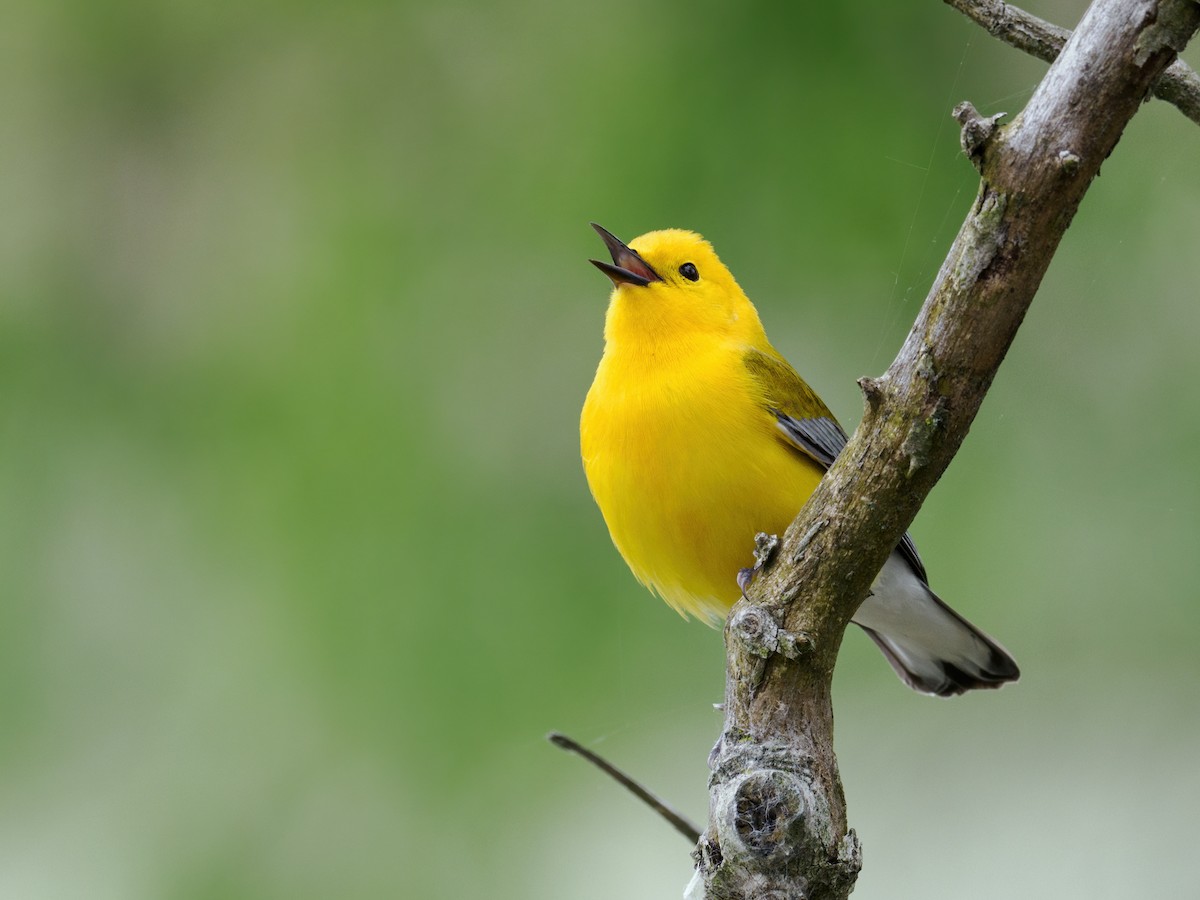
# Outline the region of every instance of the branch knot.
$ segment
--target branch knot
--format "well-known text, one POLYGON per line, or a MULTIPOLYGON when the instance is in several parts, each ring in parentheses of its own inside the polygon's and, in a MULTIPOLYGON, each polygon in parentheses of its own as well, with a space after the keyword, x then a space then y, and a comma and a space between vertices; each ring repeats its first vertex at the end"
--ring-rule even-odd
POLYGON ((709 900, 776 898, 787 900, 846 897, 862 864, 858 839, 851 829, 836 838, 828 798, 819 784, 821 776, 809 765, 796 761, 794 749, 782 744, 759 743, 746 734, 726 732, 714 752, 710 825, 694 855, 701 878, 710 887, 709 900))
POLYGON ((746 604, 741 606, 730 619, 728 626, 730 633, 736 636, 749 654, 765 659, 778 649, 778 640, 779 626, 769 612, 759 605, 746 604))
POLYGON ((1058 165, 1067 176, 1074 175, 1079 168, 1081 161, 1080 156, 1068 148, 1058 151, 1057 158, 1058 165))
POLYGON ((795 634, 780 626, 770 611, 764 607, 747 602, 732 615, 728 624, 729 632, 738 638, 747 653, 764 660, 774 653, 778 653, 789 659, 797 659, 803 652, 811 647, 811 637, 801 632, 795 634))
POLYGON ((804 785, 796 775, 780 770, 760 769, 741 776, 731 787, 725 808, 720 811, 725 839, 722 843, 725 854, 729 855, 731 845, 746 854, 761 858, 779 855, 789 856, 794 852, 791 830, 801 823, 807 807, 804 785))
POLYGON ((996 131, 999 120, 1008 114, 1003 112, 984 118, 969 101, 963 101, 954 108, 952 115, 961 125, 960 143, 964 152, 982 174, 985 155, 996 131))

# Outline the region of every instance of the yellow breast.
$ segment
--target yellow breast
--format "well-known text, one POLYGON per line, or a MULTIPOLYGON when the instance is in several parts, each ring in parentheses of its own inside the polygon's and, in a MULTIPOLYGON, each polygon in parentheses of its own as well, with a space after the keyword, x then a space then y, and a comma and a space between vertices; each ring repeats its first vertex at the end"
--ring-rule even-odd
POLYGON ((819 482, 822 470, 782 441, 773 417, 761 402, 742 359, 745 347, 712 341, 703 347, 678 347, 667 356, 608 347, 587 398, 581 420, 581 446, 587 479, 616 546, 636 576, 682 613, 721 617, 738 598, 737 571, 752 564, 754 536, 759 531, 781 534, 819 482))

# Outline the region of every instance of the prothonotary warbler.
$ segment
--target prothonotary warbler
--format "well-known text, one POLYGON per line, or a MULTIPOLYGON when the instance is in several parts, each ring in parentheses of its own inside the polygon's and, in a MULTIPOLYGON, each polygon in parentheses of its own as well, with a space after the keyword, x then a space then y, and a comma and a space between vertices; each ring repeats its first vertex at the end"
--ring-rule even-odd
MULTIPOLYGON (((581 451, 588 481, 615 544, 636 577, 680 612, 718 620, 740 596, 738 574, 750 561, 756 532, 782 534, 845 445, 847 437, 827 407, 768 341, 756 310, 707 241, 695 233, 679 230, 651 231, 627 245, 596 225, 613 262, 591 261, 614 282, 605 325, 605 348, 581 415, 581 451)), ((901 679, 917 691, 946 697, 976 688, 993 688, 1019 677, 1017 664, 1002 647, 965 620, 934 595, 912 540, 906 535, 891 555, 853 619, 876 643, 901 679)))

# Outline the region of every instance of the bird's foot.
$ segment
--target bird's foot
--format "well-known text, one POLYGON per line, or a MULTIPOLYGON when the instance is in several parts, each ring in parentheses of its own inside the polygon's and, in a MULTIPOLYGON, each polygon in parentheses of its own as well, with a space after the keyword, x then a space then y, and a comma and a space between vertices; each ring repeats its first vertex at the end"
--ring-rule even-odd
POLYGON ((754 568, 746 567, 738 570, 737 577, 737 583, 742 594, 744 596, 753 579, 755 572, 754 568))
POLYGON ((755 577, 773 558, 779 546, 780 542, 777 536, 761 532, 755 535, 754 563, 753 567, 740 569, 737 574, 737 583, 743 595, 752 583, 755 577))

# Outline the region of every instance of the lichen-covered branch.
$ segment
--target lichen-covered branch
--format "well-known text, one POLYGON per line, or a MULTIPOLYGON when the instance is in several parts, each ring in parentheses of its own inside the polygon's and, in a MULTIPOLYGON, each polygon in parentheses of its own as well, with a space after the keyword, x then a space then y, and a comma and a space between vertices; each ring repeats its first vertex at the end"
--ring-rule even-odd
POLYGON ((833 746, 831 678, 843 632, 884 562, 962 443, 1081 199, 1152 84, 1200 25, 1200 5, 1188 0, 1097 0, 1084 16, 1021 114, 1002 126, 963 105, 958 113, 974 162, 982 174, 979 193, 898 356, 881 378, 862 380, 867 409, 858 429, 726 623, 727 675, 724 731, 710 758, 710 820, 696 850, 697 874, 687 896, 717 900, 846 898, 860 867, 859 846, 849 826, 833 746))
MULTIPOLYGON (((981 26, 993 36, 1043 61, 1052 62, 1056 59, 1070 34, 1070 30, 1048 22, 1002 0, 943 0, 981 26)), ((1200 125, 1200 76, 1182 61, 1176 60, 1152 83, 1151 91, 1153 95, 1175 106, 1192 121, 1200 125)))

